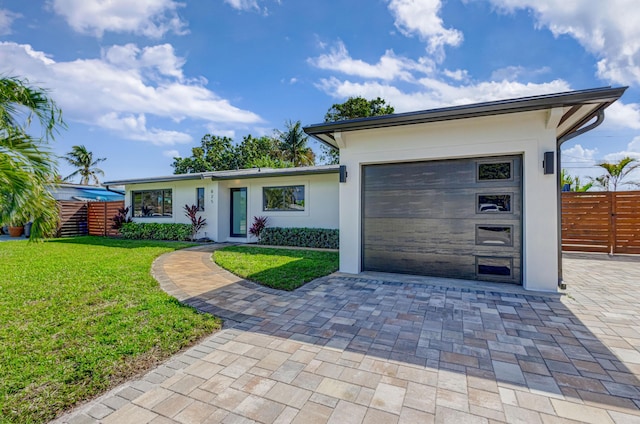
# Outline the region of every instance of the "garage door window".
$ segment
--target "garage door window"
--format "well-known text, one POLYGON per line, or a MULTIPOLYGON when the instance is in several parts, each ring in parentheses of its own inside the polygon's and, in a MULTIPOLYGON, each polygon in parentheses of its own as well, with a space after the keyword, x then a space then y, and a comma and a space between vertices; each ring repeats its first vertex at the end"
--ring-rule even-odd
POLYGON ((476 245, 499 246, 513 246, 512 230, 513 226, 476 225, 476 245))
POLYGON ((511 213, 511 194, 479 194, 477 197, 477 213, 511 213))
POLYGON ((496 278, 494 277, 512 278, 513 258, 480 257, 476 257, 477 274, 479 277, 483 276, 496 278))
POLYGON ((513 178, 512 169, 512 161, 507 161, 503 162, 487 163, 480 162, 478 163, 477 172, 477 177, 478 181, 508 180, 510 180, 513 178))

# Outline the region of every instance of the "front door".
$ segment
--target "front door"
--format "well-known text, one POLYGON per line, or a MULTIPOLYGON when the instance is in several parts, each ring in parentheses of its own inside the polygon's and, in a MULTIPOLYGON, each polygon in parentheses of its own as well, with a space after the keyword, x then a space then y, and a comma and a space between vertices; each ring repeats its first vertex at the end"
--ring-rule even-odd
POLYGON ((231 217, 230 228, 230 237, 247 237, 247 191, 246 186, 242 188, 230 188, 231 200, 231 209, 230 213, 231 217))

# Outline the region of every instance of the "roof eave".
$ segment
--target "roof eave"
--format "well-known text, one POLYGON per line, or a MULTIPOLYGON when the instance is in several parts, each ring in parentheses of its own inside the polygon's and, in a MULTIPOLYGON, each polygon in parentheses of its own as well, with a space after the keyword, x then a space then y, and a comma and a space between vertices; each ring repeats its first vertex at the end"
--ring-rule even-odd
POLYGON ((303 128, 306 133, 323 143, 336 148, 336 144, 332 134, 339 131, 351 131, 373 129, 405 125, 436 122, 496 115, 503 114, 524 112, 591 103, 605 103, 609 105, 621 97, 627 87, 614 88, 608 87, 529 97, 496 101, 460 106, 455 106, 437 109, 356 119, 311 125, 303 128))

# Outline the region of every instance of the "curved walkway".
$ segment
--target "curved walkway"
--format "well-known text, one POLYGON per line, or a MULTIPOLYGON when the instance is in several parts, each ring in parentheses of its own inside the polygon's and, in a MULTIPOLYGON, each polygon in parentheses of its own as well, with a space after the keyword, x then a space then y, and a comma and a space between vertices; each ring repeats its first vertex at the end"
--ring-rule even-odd
POLYGON ((372 423, 419 422, 640 423, 640 306, 638 302, 640 266, 638 260, 590 255, 569 257, 565 262, 568 295, 542 295, 507 286, 385 274, 349 275, 335 274, 314 281, 293 292, 281 292, 241 280, 210 262, 214 244, 163 255, 153 264, 153 274, 168 293, 201 310, 226 318, 225 328, 134 381, 125 384, 56 421, 62 423, 286 423, 372 423))

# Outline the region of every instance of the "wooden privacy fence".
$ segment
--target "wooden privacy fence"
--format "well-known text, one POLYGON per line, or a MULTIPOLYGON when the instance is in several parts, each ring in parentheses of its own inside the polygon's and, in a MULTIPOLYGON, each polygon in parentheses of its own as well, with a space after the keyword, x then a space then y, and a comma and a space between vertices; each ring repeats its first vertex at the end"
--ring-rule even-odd
POLYGON ((620 192, 588 192, 580 193, 562 192, 562 247, 564 251, 583 251, 590 252, 640 254, 640 191, 624 191, 620 192))
POLYGON ((86 202, 72 201, 58 201, 59 215, 60 219, 57 234, 58 237, 69 237, 87 234, 87 214, 88 208, 86 202))
POLYGON ((60 220, 57 237, 67 237, 83 235, 111 236, 115 236, 119 234, 117 230, 111 228, 113 223, 112 218, 118 213, 118 209, 124 207, 124 201, 104 202, 61 201, 60 201, 58 201, 60 213, 60 220))
POLYGON ((114 236, 119 235, 119 231, 112 228, 113 223, 112 218, 117 214, 119 208, 124 208, 124 201, 116 201, 112 202, 92 202, 88 203, 88 229, 89 235, 106 236, 114 236))

